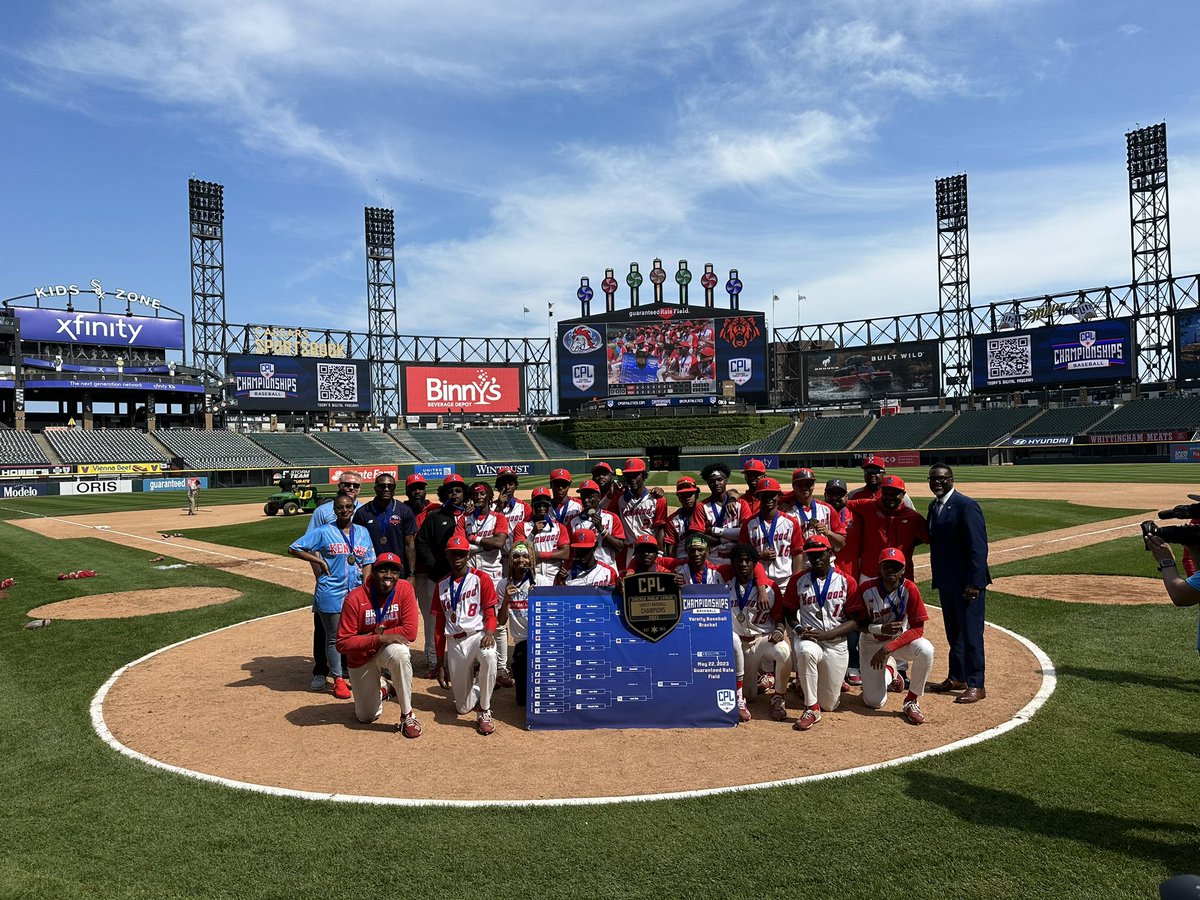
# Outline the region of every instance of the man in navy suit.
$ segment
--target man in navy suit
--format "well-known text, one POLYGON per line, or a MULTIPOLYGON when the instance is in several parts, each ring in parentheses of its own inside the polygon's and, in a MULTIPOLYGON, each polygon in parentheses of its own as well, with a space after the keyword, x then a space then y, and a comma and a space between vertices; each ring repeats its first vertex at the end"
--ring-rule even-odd
POLYGON ((930 505, 928 523, 933 588, 938 589, 947 638, 950 646, 949 676, 942 682, 929 685, 928 690, 939 693, 965 689, 955 703, 974 703, 985 698, 984 631, 986 586, 992 582, 987 564, 988 546, 984 519, 979 503, 955 490, 951 466, 936 463, 929 471, 928 482, 935 499, 930 505))

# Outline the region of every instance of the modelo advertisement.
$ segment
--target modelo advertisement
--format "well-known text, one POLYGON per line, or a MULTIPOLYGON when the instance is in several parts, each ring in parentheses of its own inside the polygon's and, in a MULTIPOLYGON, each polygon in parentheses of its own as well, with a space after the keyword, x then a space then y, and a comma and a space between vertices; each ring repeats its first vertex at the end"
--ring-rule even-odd
POLYGON ((272 411, 324 411, 337 410, 369 412, 371 408, 371 385, 369 363, 363 360, 330 360, 302 357, 250 355, 234 355, 229 358, 227 377, 233 381, 229 389, 238 409, 272 411))
POLYGON ((1121 319, 1044 327, 1038 329, 981 335, 972 338, 972 382, 974 390, 982 391, 1064 384, 1099 384, 1132 379, 1135 373, 1130 323, 1129 319, 1121 319))
POLYGON ((805 403, 833 403, 885 398, 904 399, 937 396, 940 383, 939 346, 937 341, 923 341, 803 352, 801 356, 805 383, 805 403))
POLYGON ((24 483, 0 485, 0 499, 17 499, 51 495, 57 492, 50 483, 24 483))
POLYGON ((170 349, 183 349, 184 329, 182 319, 70 311, 53 309, 12 307, 19 322, 22 341, 170 349))
POLYGON ((559 323, 557 332, 558 376, 560 409, 571 410, 590 400, 717 395, 723 382, 733 382, 737 396, 751 402, 765 402, 767 387, 767 338, 764 313, 666 304, 654 304, 559 323))
POLYGON ((492 416, 521 414, 523 393, 520 366, 425 366, 412 365, 402 368, 404 410, 407 415, 434 415, 455 414, 492 416))
POLYGON ((63 481, 59 484, 59 491, 61 495, 107 495, 133 492, 133 482, 129 480, 112 480, 63 481))

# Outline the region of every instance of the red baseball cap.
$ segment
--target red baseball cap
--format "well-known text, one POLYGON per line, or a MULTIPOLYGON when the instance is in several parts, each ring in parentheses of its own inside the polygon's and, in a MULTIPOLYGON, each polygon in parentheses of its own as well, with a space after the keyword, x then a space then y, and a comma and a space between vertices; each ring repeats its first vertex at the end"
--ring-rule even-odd
POLYGON ((383 552, 378 555, 373 566, 374 570, 384 566, 391 566, 402 571, 404 567, 402 560, 398 555, 392 552, 383 552))
POLYGON ((572 480, 572 475, 566 468, 556 468, 551 472, 550 477, 551 482, 562 480, 570 483, 572 480))
POLYGON ((824 535, 814 534, 806 538, 803 546, 804 552, 819 552, 832 549, 830 541, 824 535))
POLYGON ((623 467, 625 472, 643 472, 647 471, 646 462, 641 458, 628 458, 623 467))
POLYGON ((743 467, 743 472, 748 473, 753 472, 764 473, 767 471, 764 461, 757 459, 748 459, 743 467))
POLYGON ((496 483, 498 484, 504 480, 510 480, 519 483, 518 475, 512 467, 502 467, 497 470, 496 477, 496 483))
POLYGON ((611 465, 604 461, 596 463, 591 470, 593 474, 599 470, 605 470, 612 474, 613 470, 611 465))
POLYGON ((458 484, 466 484, 462 476, 455 473, 450 473, 443 479, 443 485, 458 484))
POLYGON ((599 493, 599 485, 594 481, 589 479, 582 482, 578 489, 578 493, 582 494, 585 491, 591 491, 599 493))
POLYGON ((543 499, 552 502, 552 491, 547 487, 542 486, 534 489, 531 493, 531 502, 539 499, 543 499))
POLYGON ((880 565, 886 561, 896 562, 902 565, 906 565, 907 561, 903 551, 897 548, 890 547, 884 549, 881 553, 879 560, 880 565))
POLYGON ((758 496, 767 493, 781 493, 781 487, 779 481, 774 478, 768 476, 764 476, 758 480, 755 492, 758 496))
POLYGON ((581 529, 572 536, 570 544, 571 548, 576 549, 593 548, 597 546, 597 541, 595 532, 589 529, 581 529))
POLYGON ((888 475, 883 478, 881 484, 881 488, 890 488, 902 491, 906 491, 906 486, 904 480, 897 476, 888 475))
POLYGON ((876 467, 882 470, 886 470, 886 465, 884 459, 877 455, 871 455, 864 458, 861 464, 862 468, 876 467))
POLYGON ((698 494, 700 490, 694 479, 689 476, 683 476, 677 480, 676 487, 677 494, 694 492, 698 494))
POLYGON ((471 547, 465 536, 455 533, 449 540, 446 545, 445 549, 447 553, 452 552, 470 552, 471 547))
POLYGON ((415 473, 407 476, 405 483, 406 488, 411 487, 418 484, 423 485, 427 484, 426 479, 420 474, 415 473))
POLYGON ((653 534, 645 534, 638 537, 635 541, 635 546, 652 546, 656 548, 658 547, 658 542, 653 534))
MULTIPOLYGON (((814 473, 811 469, 805 468, 798 468, 793 471, 792 482, 810 480, 815 482, 816 478, 814 473)), ((761 480, 758 490, 761 491, 761 480)))

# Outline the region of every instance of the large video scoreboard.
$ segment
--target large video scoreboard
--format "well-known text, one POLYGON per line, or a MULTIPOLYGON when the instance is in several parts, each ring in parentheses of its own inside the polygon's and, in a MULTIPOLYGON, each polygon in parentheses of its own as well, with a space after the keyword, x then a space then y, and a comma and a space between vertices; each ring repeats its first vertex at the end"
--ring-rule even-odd
POLYGON ((764 313, 660 303, 629 308, 559 323, 557 337, 559 405, 562 411, 573 411, 589 401, 603 400, 610 406, 644 406, 711 402, 730 382, 737 397, 758 405, 767 402, 767 336, 764 313))

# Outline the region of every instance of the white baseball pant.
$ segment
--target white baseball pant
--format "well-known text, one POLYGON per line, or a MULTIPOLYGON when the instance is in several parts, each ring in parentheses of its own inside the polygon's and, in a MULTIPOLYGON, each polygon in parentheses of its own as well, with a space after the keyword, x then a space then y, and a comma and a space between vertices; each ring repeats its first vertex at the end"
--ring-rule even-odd
POLYGON ((502 625, 497 625, 495 632, 497 663, 498 670, 505 670, 509 669, 509 641, 508 627, 507 623, 502 625))
POLYGON ((412 670, 410 648, 405 644, 389 644, 383 646, 364 666, 350 669, 349 673, 356 717, 361 722, 372 722, 382 714, 383 698, 381 692, 381 669, 388 669, 402 712, 412 712, 412 670))
POLYGON ((497 653, 495 647, 484 649, 480 646, 483 636, 483 631, 461 638, 446 635, 445 664, 451 684, 457 710, 461 714, 469 713, 478 704, 481 710, 490 710, 497 672, 497 653), (472 677, 473 665, 479 663, 478 681, 472 677))
POLYGON ((743 641, 740 636, 734 634, 735 658, 735 667, 743 673, 743 696, 749 701, 758 695, 758 672, 769 663, 774 665, 777 692, 784 692, 789 682, 791 673, 791 651, 786 638, 772 645, 768 636, 760 636, 751 641, 743 641))
POLYGON ((821 642, 796 638, 794 642, 795 669, 800 677, 806 708, 817 702, 823 711, 835 710, 840 700, 841 689, 848 666, 849 654, 846 640, 821 642))
MULTIPOLYGON (((872 657, 888 642, 878 640, 875 635, 862 634, 860 640, 860 651, 863 701, 869 707, 879 709, 885 705, 888 695, 887 691, 889 675, 887 667, 876 669, 871 666, 872 657)), ((896 659, 909 662, 910 691, 919 697, 923 694, 928 676, 933 664, 934 648, 930 641, 922 637, 896 650, 888 659, 888 665, 895 666, 896 659)))

